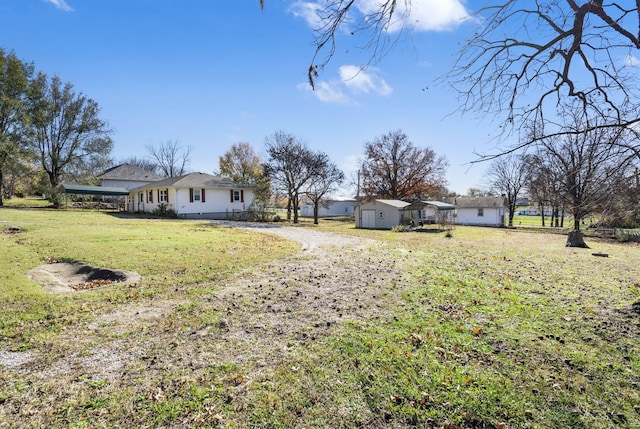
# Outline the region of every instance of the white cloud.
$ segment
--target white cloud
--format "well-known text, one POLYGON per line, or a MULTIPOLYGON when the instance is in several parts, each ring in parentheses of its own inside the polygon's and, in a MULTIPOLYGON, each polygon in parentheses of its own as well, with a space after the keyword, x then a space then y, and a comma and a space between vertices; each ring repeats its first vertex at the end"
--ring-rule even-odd
POLYGON ((346 87, 356 93, 368 93, 373 92, 385 96, 391 94, 392 90, 391 88, 384 79, 374 73, 363 70, 360 67, 352 65, 344 65, 339 68, 340 76, 346 87))
POLYGON ((630 54, 626 56, 625 61, 625 65, 637 67, 640 66, 640 59, 637 57, 633 55, 630 54))
POLYGON ((321 101, 326 103, 345 104, 350 102, 349 97, 344 92, 340 85, 340 82, 336 81, 326 82, 322 81, 315 84, 315 89, 313 89, 306 83, 302 83, 298 85, 298 88, 312 92, 314 96, 321 101))
POLYGON ((57 8, 64 11, 73 11, 73 8, 66 3, 66 0, 44 0, 52 4, 57 8))
MULTIPOLYGON (((364 94, 373 94, 383 96, 387 96, 391 94, 393 90, 382 77, 377 74, 377 69, 371 68, 366 70, 354 65, 344 65, 339 68, 339 79, 335 79, 328 81, 322 81, 316 82, 313 94, 321 101, 328 103, 336 103, 345 104, 353 101, 353 97, 364 94)), ((298 88, 311 91, 310 85, 306 84, 299 84, 298 88)))
MULTIPOLYGON (((462 0, 421 0, 410 2, 400 1, 396 3, 396 8, 394 12, 394 20, 386 30, 394 33, 405 26, 417 31, 445 31, 456 27, 465 19, 469 17, 469 13, 464 6, 462 0)), ((320 28, 321 20, 318 14, 326 5, 321 1, 312 2, 299 0, 290 9, 295 16, 303 18, 312 29, 320 28)), ((381 0, 358 0, 352 13, 358 11, 362 16, 379 12, 381 0)))
POLYGON ((318 12, 323 6, 319 3, 313 2, 297 1, 291 6, 290 10, 293 15, 300 18, 304 19, 310 27, 315 29, 319 27, 321 23, 318 12))

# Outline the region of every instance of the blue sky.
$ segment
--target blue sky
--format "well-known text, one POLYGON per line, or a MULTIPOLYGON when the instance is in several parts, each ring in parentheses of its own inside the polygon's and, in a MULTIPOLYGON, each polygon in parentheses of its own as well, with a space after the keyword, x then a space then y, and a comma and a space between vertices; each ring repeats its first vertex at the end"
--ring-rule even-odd
MULTIPOLYGON (((35 64, 36 70, 72 83, 76 90, 99 102, 102 117, 113 129, 114 159, 148 156, 144 146, 174 140, 192 148, 190 170, 210 173, 218 168, 218 157, 239 141, 248 142, 263 155, 265 137, 279 130, 294 134, 314 149, 325 151, 348 176, 355 170, 365 142, 390 131, 401 129, 417 147, 428 146, 449 160, 447 178, 450 189, 462 193, 481 184, 487 164, 469 166, 475 151, 491 151, 495 126, 489 118, 457 115, 457 94, 433 81, 451 68, 460 42, 474 30, 474 23, 459 19, 466 13, 464 0, 423 0, 414 3, 411 20, 417 23, 413 31, 380 61, 357 74, 368 55, 357 48, 363 42, 343 34, 333 59, 320 75, 315 92, 307 84, 306 72, 313 55, 312 2, 268 0, 262 12, 257 0, 214 1, 206 0, 0 0, 0 46, 35 64)), ((362 8, 374 2, 362 0, 362 8)))

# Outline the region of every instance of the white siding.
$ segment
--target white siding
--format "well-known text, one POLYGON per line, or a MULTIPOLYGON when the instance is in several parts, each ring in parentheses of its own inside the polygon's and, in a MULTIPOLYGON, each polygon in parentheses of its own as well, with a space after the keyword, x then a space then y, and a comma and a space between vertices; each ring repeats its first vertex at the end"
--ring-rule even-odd
MULTIPOLYGON (((173 210, 180 216, 188 217, 194 215, 206 217, 207 214, 216 214, 240 212, 246 211, 253 201, 254 195, 252 190, 243 190, 243 201, 235 201, 231 202, 230 189, 218 189, 204 188, 204 203, 201 196, 200 201, 191 201, 189 188, 174 188, 170 187, 168 190, 168 197, 167 208, 173 210)), ((154 212, 159 207, 158 188, 142 190, 132 194, 133 200, 129 211, 154 212), (148 194, 150 190, 153 194, 153 202, 149 201, 148 194), (140 202, 140 195, 142 195, 142 202, 140 202)), ((199 189, 202 193, 202 188, 194 188, 199 189)))
POLYGON ((504 212, 503 208, 483 208, 483 216, 478 216, 478 208, 457 208, 457 224, 466 225, 478 225, 501 226, 504 224, 504 212))

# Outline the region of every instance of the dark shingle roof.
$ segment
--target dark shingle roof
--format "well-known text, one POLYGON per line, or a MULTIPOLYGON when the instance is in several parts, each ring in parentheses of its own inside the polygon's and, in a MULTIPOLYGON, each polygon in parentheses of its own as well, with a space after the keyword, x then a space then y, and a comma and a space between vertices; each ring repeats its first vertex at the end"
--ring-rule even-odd
POLYGON ((196 172, 181 176, 169 178, 154 182, 132 189, 132 191, 147 189, 152 189, 165 187, 184 188, 213 188, 244 189, 250 189, 249 186, 237 184, 229 179, 218 176, 209 175, 209 174, 196 172))
POLYGON ((157 181, 162 179, 164 177, 153 172, 134 165, 125 163, 111 168, 105 171, 102 175, 98 176, 98 179, 107 180, 120 180, 143 181, 157 181))

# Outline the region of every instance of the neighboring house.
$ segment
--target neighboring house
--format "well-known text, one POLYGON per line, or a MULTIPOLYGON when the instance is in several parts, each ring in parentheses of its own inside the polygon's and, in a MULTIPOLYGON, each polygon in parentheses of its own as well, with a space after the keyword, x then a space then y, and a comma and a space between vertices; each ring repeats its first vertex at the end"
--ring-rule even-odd
POLYGON ((453 200, 457 213, 457 218, 456 223, 460 225, 497 226, 504 226, 506 210, 506 198, 499 196, 488 196, 484 197, 455 197, 453 200))
POLYGON ((134 165, 125 163, 111 168, 107 170, 101 175, 98 178, 102 187, 106 187, 123 188, 129 190, 135 188, 164 179, 164 177, 153 172, 134 165))
MULTIPOLYGON (((348 197, 331 197, 333 198, 322 199, 318 212, 318 217, 337 216, 345 215, 350 216, 354 215, 356 203, 356 199, 348 197)), ((301 217, 313 217, 314 204, 309 199, 304 198, 301 208, 301 217)))
POLYGON ((379 229, 390 229, 396 226, 406 224, 411 221, 411 212, 403 210, 411 204, 403 201, 397 200, 376 199, 359 205, 355 207, 355 222, 356 228, 379 229))
POLYGON ((235 219, 243 216, 255 197, 253 188, 235 183, 228 179, 203 173, 191 173, 183 176, 169 178, 147 184, 130 190, 127 210, 131 212, 156 212, 162 204, 165 209, 175 211, 178 217, 212 219, 235 219))

